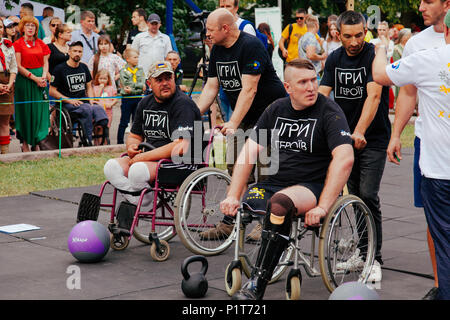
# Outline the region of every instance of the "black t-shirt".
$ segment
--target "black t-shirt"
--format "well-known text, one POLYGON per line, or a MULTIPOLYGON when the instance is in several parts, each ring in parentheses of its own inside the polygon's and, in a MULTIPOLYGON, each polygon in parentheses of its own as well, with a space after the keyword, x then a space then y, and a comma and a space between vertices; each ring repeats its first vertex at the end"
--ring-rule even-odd
POLYGON ((55 67, 52 74, 53 78, 51 84, 53 86, 63 95, 67 97, 77 99, 82 98, 87 96, 87 90, 86 84, 91 82, 92 78, 89 70, 87 65, 81 62, 78 67, 74 68, 70 67, 67 63, 61 63, 55 67))
POLYGON ((127 40, 127 44, 132 44, 132 43, 134 39, 141 31, 140 32, 137 28, 133 28, 135 29, 132 29, 129 33, 127 40))
POLYGON ((209 77, 217 77, 220 85, 226 94, 232 109, 234 110, 239 94, 242 88, 242 75, 246 74, 255 75, 262 74, 258 83, 257 92, 252 104, 242 122, 245 124, 254 124, 268 105, 277 99, 287 95, 283 85, 276 73, 268 53, 259 39, 244 32, 240 32, 239 38, 229 49, 222 46, 213 46, 210 57, 209 70, 209 77))
MULTIPOLYGON (((375 52, 373 44, 365 43, 362 52, 356 56, 348 56, 343 46, 332 52, 326 61, 323 77, 320 84, 331 87, 334 92, 335 100, 343 110, 348 120, 352 134, 361 115, 361 114, 367 95, 367 83, 372 82, 372 63, 375 56, 375 52)), ((389 109, 389 87, 383 87, 382 94, 378 110, 371 124, 365 133, 365 137, 367 141, 367 147, 372 148, 387 148, 388 143, 390 138, 391 126, 388 115, 389 109)))
POLYGON ((272 166, 278 162, 278 171, 269 177, 267 181, 276 185, 289 186, 304 182, 324 183, 329 165, 332 159, 331 151, 339 145, 352 143, 351 136, 345 116, 341 108, 329 98, 319 94, 315 104, 303 110, 294 110, 289 97, 278 99, 267 108, 259 119, 252 133, 250 138, 262 145, 266 145, 265 136, 270 141, 272 152, 271 156, 272 166))
POLYGON ((51 42, 48 46, 51 52, 50 56, 49 57, 49 72, 52 76, 53 75, 53 71, 56 66, 67 61, 69 59, 69 55, 62 52, 52 43, 51 42))
POLYGON ((131 133, 144 137, 145 141, 158 148, 170 143, 176 139, 181 137, 190 139, 190 160, 194 159, 194 163, 200 163, 202 155, 203 128, 199 109, 193 101, 178 88, 173 97, 163 103, 158 103, 152 94, 142 99, 137 107, 136 114, 131 130, 131 133), (194 146, 194 142, 199 144, 194 146))

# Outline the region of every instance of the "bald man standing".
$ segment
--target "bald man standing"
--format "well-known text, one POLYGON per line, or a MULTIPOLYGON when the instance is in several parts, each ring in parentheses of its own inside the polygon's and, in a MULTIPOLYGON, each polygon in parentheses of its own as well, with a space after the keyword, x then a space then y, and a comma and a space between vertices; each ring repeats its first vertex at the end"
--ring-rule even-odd
MULTIPOLYGON (((210 57, 208 80, 197 103, 201 113, 207 112, 215 99, 221 85, 230 103, 233 113, 230 119, 223 126, 222 133, 226 135, 234 135, 228 140, 227 155, 228 170, 231 174, 235 160, 240 149, 237 145, 237 141, 244 141, 242 136, 240 138, 235 136, 243 135, 245 131, 252 128, 261 114, 273 101, 287 95, 282 83, 276 73, 267 51, 259 39, 239 30, 235 23, 235 17, 227 9, 219 8, 209 15, 206 25, 206 35, 214 44, 210 57)), ((213 240, 226 237, 231 233, 233 227, 232 222, 224 220, 217 227, 201 234, 201 238, 213 240)), ((253 176, 249 179, 249 183, 254 183, 253 176)))

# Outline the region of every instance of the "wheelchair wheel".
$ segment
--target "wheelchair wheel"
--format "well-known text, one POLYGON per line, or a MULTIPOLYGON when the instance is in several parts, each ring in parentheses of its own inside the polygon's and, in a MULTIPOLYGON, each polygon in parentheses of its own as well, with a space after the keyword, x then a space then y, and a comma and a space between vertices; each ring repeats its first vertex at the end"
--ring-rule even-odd
POLYGON ((236 267, 230 270, 231 264, 231 263, 227 265, 225 272, 225 287, 228 295, 231 296, 234 294, 241 288, 242 284, 242 276, 241 271, 240 269, 236 267))
MULTIPOLYGON (((241 221, 241 227, 239 228, 238 243, 240 255, 240 260, 242 265, 242 269, 247 278, 250 278, 253 269, 256 261, 261 241, 262 240, 254 241, 248 241, 248 234, 256 227, 258 223, 262 225, 263 220, 263 216, 259 215, 255 220, 255 216, 252 222, 244 225, 241 221)), ((291 242, 284 252, 280 258, 279 265, 275 269, 273 273, 272 277, 269 283, 273 283, 277 281, 284 273, 288 269, 289 262, 292 258, 294 251, 294 244, 291 242)), ((295 231, 292 230, 291 234, 295 231)))
POLYGON ((300 300, 301 288, 302 279, 301 275, 300 270, 291 270, 291 272, 288 276, 286 280, 286 299, 289 300, 300 300))
POLYGON ((150 254, 153 260, 160 262, 167 260, 170 254, 170 248, 169 244, 165 241, 164 240, 160 240, 160 249, 158 252, 157 247, 155 242, 153 242, 150 248, 150 254))
POLYGON ((346 195, 337 200, 323 224, 321 230, 319 242, 319 262, 322 278, 327 289, 331 292, 340 285, 345 282, 354 281, 366 282, 373 264, 376 246, 376 237, 374 221, 371 212, 361 199, 353 195, 346 195))
POLYGON ((124 250, 128 247, 129 243, 129 237, 124 235, 117 235, 111 234, 110 237, 110 245, 111 249, 118 251, 120 251, 124 250))
MULTIPOLYGON (((160 240, 168 241, 172 239, 176 234, 176 230, 173 226, 169 226, 162 224, 173 221, 173 212, 171 213, 172 208, 168 204, 169 200, 165 195, 161 195, 164 199, 165 205, 158 204, 156 211, 154 231, 157 235, 160 240)), ((137 240, 145 244, 150 244, 153 242, 149 239, 149 235, 152 231, 152 217, 145 215, 140 215, 138 219, 137 223, 134 228, 133 235, 137 240)), ((144 210, 154 210, 150 207, 144 210)), ((150 205, 153 206, 153 203, 150 205)))
POLYGON ((221 253, 231 245, 235 235, 235 230, 229 235, 217 240, 207 240, 201 238, 200 233, 212 228, 220 222, 224 216, 219 208, 220 202, 225 199, 228 187, 231 181, 231 177, 224 171, 216 168, 206 167, 196 171, 187 177, 181 186, 175 200, 175 215, 174 217, 176 230, 183 244, 193 253, 202 255, 209 256, 221 253))
POLYGON ((69 133, 72 131, 72 122, 69 114, 67 110, 63 108, 62 107, 62 111, 59 107, 55 106, 51 108, 50 113, 50 125, 51 129, 55 132, 59 132, 60 122, 60 118, 61 120, 61 128, 62 132, 69 133))

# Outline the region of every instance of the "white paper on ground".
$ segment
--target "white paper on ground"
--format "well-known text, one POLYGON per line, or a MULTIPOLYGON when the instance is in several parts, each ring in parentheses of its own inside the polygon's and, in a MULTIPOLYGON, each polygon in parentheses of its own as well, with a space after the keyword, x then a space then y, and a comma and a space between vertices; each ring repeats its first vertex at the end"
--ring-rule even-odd
POLYGON ((22 232, 35 230, 39 230, 41 228, 36 226, 28 224, 16 224, 14 225, 0 226, 0 232, 9 234, 22 232))

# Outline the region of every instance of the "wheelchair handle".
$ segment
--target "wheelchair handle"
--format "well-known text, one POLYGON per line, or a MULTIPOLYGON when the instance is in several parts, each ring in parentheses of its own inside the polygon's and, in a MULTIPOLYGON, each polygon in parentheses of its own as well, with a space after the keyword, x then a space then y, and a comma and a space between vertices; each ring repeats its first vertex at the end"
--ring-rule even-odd
POLYGON ((138 145, 138 149, 142 149, 144 151, 150 151, 156 149, 156 147, 151 144, 147 142, 142 142, 138 145))

